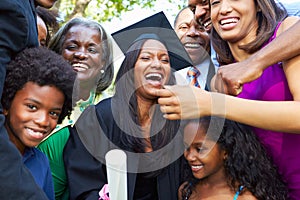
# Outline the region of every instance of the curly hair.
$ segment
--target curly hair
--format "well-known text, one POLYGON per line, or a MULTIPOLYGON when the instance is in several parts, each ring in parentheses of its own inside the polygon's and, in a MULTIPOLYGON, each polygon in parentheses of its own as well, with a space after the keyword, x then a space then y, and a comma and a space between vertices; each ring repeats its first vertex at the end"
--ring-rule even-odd
POLYGON ((100 74, 100 77, 97 83, 96 93, 100 94, 102 92, 109 87, 112 82, 114 74, 113 52, 112 41, 111 37, 99 23, 95 21, 84 18, 77 17, 72 19, 59 29, 55 35, 51 39, 48 46, 50 49, 61 55, 63 50, 62 48, 66 38, 67 33, 72 27, 77 26, 81 26, 96 30, 99 32, 102 50, 102 61, 104 64, 102 69, 105 73, 100 74))
MULTIPOLYGON (((259 200, 267 200, 288 199, 288 194, 287 189, 285 184, 278 173, 276 168, 257 137, 248 126, 222 118, 216 117, 204 117, 199 119, 186 121, 185 126, 189 123, 195 123, 199 124, 199 128, 204 129, 207 133, 208 138, 214 141, 217 141, 217 145, 223 150, 227 151, 227 157, 224 162, 225 175, 228 181, 228 186, 234 191, 238 191, 240 186, 244 186, 249 191, 259 200)), ((194 178, 189 167, 187 167, 185 173, 185 180, 189 180, 188 183, 182 190, 182 199, 188 199, 198 182, 201 181, 194 178)))
POLYGON ((14 58, 7 66, 7 72, 1 101, 3 108, 7 110, 10 109, 11 104, 17 92, 22 89, 27 82, 32 82, 37 84, 40 86, 44 86, 48 85, 53 86, 59 89, 65 95, 65 99, 61 114, 58 120, 60 124, 65 117, 70 115, 73 107, 72 102, 72 95, 73 87, 76 76, 76 71, 75 73, 70 65, 63 57, 48 49, 43 47, 36 47, 34 48, 28 48, 24 50, 17 54, 14 58))

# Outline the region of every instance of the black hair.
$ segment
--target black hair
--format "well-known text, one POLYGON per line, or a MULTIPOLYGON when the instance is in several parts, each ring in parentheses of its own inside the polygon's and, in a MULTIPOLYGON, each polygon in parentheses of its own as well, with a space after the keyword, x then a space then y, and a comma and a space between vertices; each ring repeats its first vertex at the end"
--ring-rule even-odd
MULTIPOLYGON (((122 130, 131 134, 125 134, 121 139, 122 144, 133 149, 137 152, 143 152, 145 148, 145 141, 141 138, 141 130, 139 129, 138 112, 137 98, 135 93, 134 70, 135 64, 142 48, 147 39, 142 39, 135 42, 129 49, 126 53, 125 58, 117 74, 115 84, 115 94, 113 98, 114 105, 113 109, 118 113, 118 117, 122 127, 122 130), (137 137, 132 136, 133 133, 137 137), (122 113, 118 111, 123 110, 122 113), (128 120, 129 117, 132 120, 128 120)), ((177 132, 179 126, 177 121, 164 120, 163 115, 160 111, 158 106, 156 104, 154 115, 152 119, 151 133, 156 134, 153 138, 156 140, 150 140, 153 142, 152 146, 154 150, 161 148, 170 142, 171 140, 177 132), (165 123, 160 131, 154 128, 160 127, 161 123, 165 123), (156 133, 159 131, 159 134, 156 133)), ((174 85, 176 81, 173 73, 171 73, 170 77, 167 83, 169 85, 174 85)))
POLYGON ((173 28, 174 27, 175 29, 177 22, 178 24, 178 18, 180 17, 181 13, 187 9, 191 9, 187 6, 186 6, 182 8, 177 14, 174 20, 173 28))
MULTIPOLYGON (((186 121, 184 127, 189 123, 195 123, 199 124, 199 128, 204 129, 211 140, 216 141, 221 150, 225 150, 227 157, 224 161, 225 176, 227 177, 229 187, 234 191, 238 191, 240 186, 244 186, 249 191, 259 200, 268 200, 287 199, 288 194, 286 186, 278 173, 276 168, 271 159, 267 154, 265 149, 256 136, 250 127, 227 119, 216 117, 204 117, 199 119, 186 121)), ((201 180, 194 178, 189 167, 186 167, 185 176, 186 174, 185 180, 188 180, 188 184, 182 189, 182 199, 189 199, 190 196, 195 188, 196 184, 201 180)))
POLYGON ((46 41, 45 45, 47 46, 49 42, 52 35, 57 31, 59 27, 58 18, 58 14, 56 11, 48 9, 38 6, 37 5, 36 11, 37 15, 43 20, 47 28, 47 32, 46 41))
POLYGON ((60 124, 65 117, 70 115, 73 106, 72 103, 72 97, 73 87, 76 75, 69 63, 61 56, 50 50, 44 47, 36 47, 34 48, 28 48, 22 51, 16 55, 13 59, 7 66, 7 72, 1 102, 4 109, 9 110, 12 102, 17 92, 22 89, 27 82, 32 82, 37 84, 40 86, 44 86, 48 85, 53 86, 59 89, 64 95, 65 99, 61 114, 58 120, 60 124))

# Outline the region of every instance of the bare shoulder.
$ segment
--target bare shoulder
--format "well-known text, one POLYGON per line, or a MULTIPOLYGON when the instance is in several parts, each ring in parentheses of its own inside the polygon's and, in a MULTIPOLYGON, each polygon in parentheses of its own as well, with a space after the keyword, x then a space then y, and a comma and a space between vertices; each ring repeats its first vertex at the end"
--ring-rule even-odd
MULTIPOLYGON (((186 198, 182 198, 182 192, 185 187, 187 187, 188 183, 187 181, 185 182, 179 187, 178 192, 178 198, 179 200, 184 199, 186 198)), ((197 200, 199 199, 199 195, 197 190, 193 190, 188 199, 191 200, 197 200)))
POLYGON ((238 200, 257 200, 257 199, 252 193, 247 190, 238 197, 238 200))
POLYGON ((280 34, 288 29, 300 20, 300 17, 296 16, 290 16, 286 18, 282 21, 282 22, 277 32, 277 36, 280 35, 280 34))

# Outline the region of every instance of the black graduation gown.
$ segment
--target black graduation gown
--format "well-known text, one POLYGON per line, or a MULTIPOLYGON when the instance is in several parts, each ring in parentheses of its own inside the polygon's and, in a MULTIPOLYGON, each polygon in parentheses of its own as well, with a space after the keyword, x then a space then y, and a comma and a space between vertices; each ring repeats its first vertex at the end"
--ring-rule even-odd
MULTIPOLYGON (((66 168, 70 193, 70 199, 92 199, 94 200, 98 198, 98 193, 102 186, 107 183, 106 172, 106 167, 103 161, 106 153, 111 149, 119 148, 121 147, 126 152, 127 158, 127 168, 130 173, 127 173, 128 196, 128 200, 132 200, 134 195, 134 191, 137 173, 135 173, 139 165, 143 164, 142 157, 134 153, 130 153, 130 149, 121 145, 120 140, 120 136, 124 133, 118 126, 114 119, 111 107, 111 98, 102 101, 96 106, 90 106, 83 112, 73 128, 69 127, 71 134, 64 150, 64 160, 66 168), (82 141, 86 144, 84 146, 82 141)), ((175 135, 179 137, 174 137, 173 142, 170 148, 173 151, 168 153, 180 155, 176 159, 165 167, 157 177, 157 192, 160 200, 177 200, 177 190, 181 183, 181 174, 183 146, 183 141, 179 133, 175 135)))

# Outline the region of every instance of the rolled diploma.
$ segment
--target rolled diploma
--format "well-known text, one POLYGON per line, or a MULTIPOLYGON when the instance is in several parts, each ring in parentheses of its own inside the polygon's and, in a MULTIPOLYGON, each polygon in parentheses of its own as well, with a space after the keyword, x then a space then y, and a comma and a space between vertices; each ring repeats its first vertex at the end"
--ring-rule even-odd
POLYGON ((109 196, 110 200, 127 200, 127 172, 126 155, 124 151, 118 149, 114 149, 106 153, 105 157, 106 161, 106 165, 108 182, 109 196))

